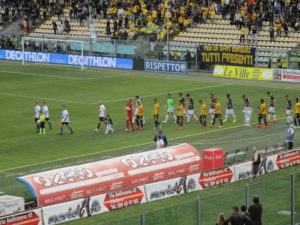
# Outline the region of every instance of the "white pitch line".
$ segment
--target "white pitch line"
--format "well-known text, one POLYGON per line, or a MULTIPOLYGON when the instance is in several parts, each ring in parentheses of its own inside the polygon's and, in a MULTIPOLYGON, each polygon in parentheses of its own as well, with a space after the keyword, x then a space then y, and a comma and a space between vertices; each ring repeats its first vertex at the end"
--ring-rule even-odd
MULTIPOLYGON (((3 170, 0 170, 0 172, 7 171, 11 170, 24 168, 32 166, 39 165, 43 164, 50 163, 63 160, 76 158, 81 157, 82 157, 103 153, 120 150, 135 147, 142 146, 144 145, 154 143, 152 142, 148 142, 146 143, 140 144, 122 147, 108 150, 97 152, 87 154, 83 155, 80 155, 58 159, 33 164, 16 167, 3 170)), ((226 128, 219 129, 205 132, 206 133, 200 132, 202 133, 197 133, 189 135, 178 137, 168 139, 168 140, 172 140, 189 137, 206 134, 213 133, 221 131, 228 130, 241 127, 245 127, 244 125, 241 125, 237 126, 226 128)), ((279 120, 286 119, 286 117, 282 118, 276 119, 279 120)), ((254 124, 258 124, 256 123, 251 123, 254 124)), ((66 163, 65 165, 67 165, 66 163)), ((44 167, 43 169, 45 169, 44 167)))

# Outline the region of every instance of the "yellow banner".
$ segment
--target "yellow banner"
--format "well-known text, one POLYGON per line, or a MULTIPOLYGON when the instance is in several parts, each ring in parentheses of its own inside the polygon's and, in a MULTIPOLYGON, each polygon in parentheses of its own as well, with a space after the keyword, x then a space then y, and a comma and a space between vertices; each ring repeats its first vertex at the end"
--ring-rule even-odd
POLYGON ((148 22, 147 25, 140 29, 141 32, 147 33, 151 34, 152 32, 153 34, 159 32, 161 29, 162 31, 162 26, 159 26, 152 22, 148 22))
POLYGON ((214 69, 213 76, 220 77, 233 78, 240 79, 253 80, 257 80, 272 81, 273 75, 272 77, 273 72, 272 69, 251 68, 241 67, 229 66, 215 65, 214 69))

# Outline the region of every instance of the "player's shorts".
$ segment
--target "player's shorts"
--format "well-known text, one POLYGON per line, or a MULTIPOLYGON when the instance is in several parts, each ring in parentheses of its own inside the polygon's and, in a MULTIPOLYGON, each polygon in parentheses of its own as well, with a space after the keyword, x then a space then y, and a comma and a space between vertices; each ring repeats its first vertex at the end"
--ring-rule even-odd
POLYGON ((138 121, 139 120, 143 120, 143 116, 137 116, 138 121))
POLYGON ((252 173, 256 175, 257 173, 258 175, 259 165, 253 165, 252 168, 252 173))
POLYGON ((154 114, 153 117, 154 119, 158 120, 159 114, 158 115, 154 114))
POLYGON ((188 115, 194 115, 194 110, 192 109, 191 111, 189 108, 188 113, 188 115))
POLYGON ((206 115, 201 115, 200 117, 199 115, 199 120, 207 121, 206 120, 206 115))
POLYGON ((41 128, 45 128, 45 122, 41 122, 41 128))
POLYGON ((274 107, 270 107, 269 109, 269 113, 275 113, 275 111, 274 107))
POLYGON ((230 114, 233 115, 234 113, 233 109, 226 109, 226 114, 230 114))
POLYGON ((258 118, 263 119, 265 120, 266 118, 266 114, 259 114, 258 118))
POLYGON ((291 114, 291 110, 286 110, 286 115, 290 115, 291 114))
POLYGON ((183 116, 177 116, 177 120, 179 121, 183 121, 183 116))
POLYGON ((213 114, 215 111, 215 109, 209 109, 209 114, 213 114))
POLYGON ((45 121, 49 121, 49 118, 45 118, 45 121))
POLYGON ((104 117, 99 117, 99 121, 101 122, 102 120, 104 123, 104 117))
POLYGON ((35 118, 35 123, 38 123, 36 122, 40 119, 39 118, 35 118))
POLYGON ((68 125, 70 123, 68 122, 63 122, 60 124, 64 125, 68 125))
POLYGON ((299 113, 295 113, 294 118, 299 119, 300 119, 300 114, 299 113))
POLYGON ((166 111, 170 113, 174 113, 174 112, 173 108, 170 108, 166 111))
POLYGON ((215 118, 220 119, 221 119, 221 114, 215 114, 215 118))

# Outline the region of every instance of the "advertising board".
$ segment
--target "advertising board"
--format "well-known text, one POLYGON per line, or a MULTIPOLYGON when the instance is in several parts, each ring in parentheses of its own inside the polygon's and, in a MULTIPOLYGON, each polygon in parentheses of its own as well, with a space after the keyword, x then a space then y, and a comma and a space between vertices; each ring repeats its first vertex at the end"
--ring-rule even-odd
POLYGON ((44 206, 83 198, 125 189, 140 186, 146 183, 151 183, 191 174, 201 172, 203 167, 203 162, 200 153, 193 147, 187 144, 179 145, 163 149, 144 152, 87 164, 69 167, 28 175, 16 179, 23 183, 28 187, 32 194, 37 199, 39 206, 44 206))
POLYGON ((300 81, 300 70, 296 70, 282 69, 273 69, 273 80, 276 81, 290 82, 294 82, 299 83, 300 81))
POLYGON ((148 60, 144 60, 144 70, 149 71, 164 72, 175 73, 179 73, 186 74, 188 69, 187 67, 187 63, 185 62, 174 62, 160 61, 148 60))
POLYGON ((19 224, 26 225, 41 225, 43 224, 42 217, 42 213, 41 208, 37 208, 33 210, 22 211, 24 212, 9 215, 2 217, 0 217, 0 225, 15 225, 19 224))

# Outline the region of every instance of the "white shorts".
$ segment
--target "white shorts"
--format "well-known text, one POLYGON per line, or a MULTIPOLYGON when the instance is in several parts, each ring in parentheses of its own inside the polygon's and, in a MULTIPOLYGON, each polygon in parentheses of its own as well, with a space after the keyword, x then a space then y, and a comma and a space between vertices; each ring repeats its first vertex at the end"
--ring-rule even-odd
POLYGON ((192 109, 193 110, 188 110, 188 115, 194 115, 194 110, 192 109))
POLYGON ((213 114, 215 111, 215 109, 209 109, 209 114, 213 114))
POLYGON ((233 115, 234 113, 233 109, 226 109, 226 114, 230 114, 233 115))
POLYGON ((274 107, 270 107, 269 109, 269 113, 275 113, 275 111, 274 107))
POLYGON ((167 112, 172 113, 174 112, 173 108, 171 108, 167 110, 167 112))
POLYGON ((292 110, 286 110, 286 115, 290 115, 291 111, 292 110))
POLYGON ((135 115, 137 115, 139 110, 137 109, 139 108, 136 108, 135 113, 135 115))

